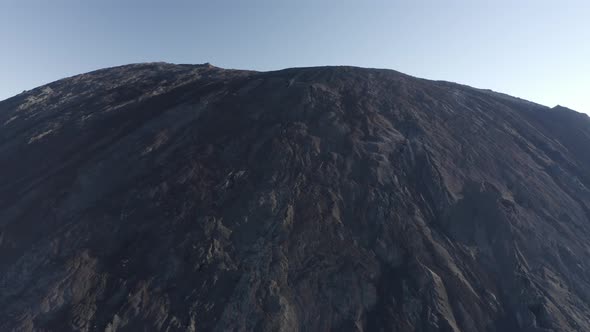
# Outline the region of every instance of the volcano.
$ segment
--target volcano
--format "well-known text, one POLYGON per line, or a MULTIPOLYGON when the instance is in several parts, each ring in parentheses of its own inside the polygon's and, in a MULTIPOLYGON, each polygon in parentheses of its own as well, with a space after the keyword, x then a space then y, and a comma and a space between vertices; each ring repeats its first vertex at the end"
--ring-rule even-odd
POLYGON ((563 107, 550 108, 506 95, 448 82, 424 80, 390 70, 338 67, 296 68, 270 72, 228 70, 212 66, 145 63, 104 69, 53 82, 0 102, 0 331, 474 331, 590 331, 590 117, 563 107))

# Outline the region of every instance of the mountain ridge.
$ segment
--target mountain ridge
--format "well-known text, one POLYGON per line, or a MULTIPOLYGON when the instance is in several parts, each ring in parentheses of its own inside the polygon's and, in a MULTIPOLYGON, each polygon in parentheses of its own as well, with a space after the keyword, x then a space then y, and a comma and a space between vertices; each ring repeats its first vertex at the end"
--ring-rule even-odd
MULTIPOLYGON (((486 88, 478 88, 469 85, 447 80, 435 79, 427 79, 403 73, 394 69, 385 68, 367 67, 348 65, 322 65, 314 66, 292 67, 281 69, 262 71, 258 70, 238 69, 234 68, 230 69, 219 67, 207 62, 201 64, 177 63, 162 61, 154 61, 150 62, 140 62, 97 69, 84 73, 62 78, 37 87, 30 90, 26 90, 14 96, 4 99, 7 100, 32 90, 64 80, 70 79, 79 76, 92 73, 120 68, 139 66, 162 65, 198 67, 205 67, 216 68, 226 70, 231 70, 248 72, 265 73, 278 72, 290 70, 315 69, 324 68, 353 68, 365 70, 386 71, 390 71, 394 73, 404 75, 413 78, 427 81, 460 86, 467 88, 488 92, 498 95, 502 95, 511 98, 517 99, 521 101, 528 102, 540 106, 550 108, 550 106, 538 104, 538 103, 502 92, 496 91, 486 88)), ((571 109, 560 105, 557 105, 552 108, 564 108, 588 116, 588 114, 571 109)))

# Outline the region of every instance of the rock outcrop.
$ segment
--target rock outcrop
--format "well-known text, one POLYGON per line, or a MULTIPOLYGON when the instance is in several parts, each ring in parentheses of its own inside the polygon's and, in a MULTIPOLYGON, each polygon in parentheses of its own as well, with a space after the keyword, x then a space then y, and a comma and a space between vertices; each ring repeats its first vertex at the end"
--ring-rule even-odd
POLYGON ((208 65, 175 65, 156 63, 116 67, 64 79, 0 102, 0 331, 310 331, 590 331, 590 118, 562 107, 552 109, 509 96, 450 83, 418 79, 394 71, 345 67, 300 68, 269 72, 227 70, 208 65))

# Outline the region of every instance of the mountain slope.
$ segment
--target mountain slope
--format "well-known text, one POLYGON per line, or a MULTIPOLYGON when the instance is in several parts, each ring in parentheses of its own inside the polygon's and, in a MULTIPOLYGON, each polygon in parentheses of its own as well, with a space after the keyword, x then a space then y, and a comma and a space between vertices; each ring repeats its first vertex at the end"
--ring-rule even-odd
POLYGON ((394 71, 345 67, 299 68, 266 73, 220 69, 209 65, 174 65, 159 63, 115 67, 61 80, 0 102, 0 330, 99 331, 329 331, 590 331, 590 152, 590 118, 560 107, 552 109, 503 95, 450 83, 421 80, 394 71))

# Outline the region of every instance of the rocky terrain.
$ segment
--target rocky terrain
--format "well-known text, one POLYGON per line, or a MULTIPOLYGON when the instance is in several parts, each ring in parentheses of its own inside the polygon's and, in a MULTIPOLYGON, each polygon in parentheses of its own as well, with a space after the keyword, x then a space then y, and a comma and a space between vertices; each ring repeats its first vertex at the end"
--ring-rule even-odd
POLYGON ((393 71, 347 67, 300 68, 269 72, 227 70, 205 65, 150 63, 105 69, 57 81, 0 102, 0 331, 472 331, 590 331, 590 118, 562 107, 550 108, 494 92, 446 82, 422 80, 393 71))

